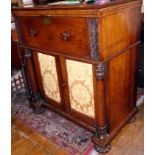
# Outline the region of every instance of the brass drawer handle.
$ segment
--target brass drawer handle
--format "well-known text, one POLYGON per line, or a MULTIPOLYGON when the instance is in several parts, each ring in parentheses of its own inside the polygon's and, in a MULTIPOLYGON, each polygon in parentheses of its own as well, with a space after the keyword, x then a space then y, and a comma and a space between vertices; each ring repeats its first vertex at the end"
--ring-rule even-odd
POLYGON ((37 34, 37 33, 36 29, 32 28, 30 28, 29 32, 31 37, 35 37, 37 34))
POLYGON ((64 41, 68 41, 71 37, 71 34, 68 32, 64 32, 62 35, 62 37, 64 41))

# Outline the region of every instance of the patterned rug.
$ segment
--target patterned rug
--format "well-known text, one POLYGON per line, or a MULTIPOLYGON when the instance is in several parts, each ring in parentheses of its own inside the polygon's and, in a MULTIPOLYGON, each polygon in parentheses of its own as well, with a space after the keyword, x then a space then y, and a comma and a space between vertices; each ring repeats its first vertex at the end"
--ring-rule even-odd
POLYGON ((14 117, 20 120, 25 123, 30 127, 44 135, 44 136, 52 141, 52 142, 57 144, 62 147, 72 155, 88 155, 93 148, 93 144, 91 143, 91 139, 92 133, 71 122, 63 117, 62 117, 54 112, 50 111, 51 110, 46 109, 44 113, 40 114, 34 114, 32 108, 30 108, 29 103, 24 93, 20 93, 16 95, 16 97, 12 103, 12 117, 14 117))
MULTIPOLYGON (((24 92, 19 92, 16 96, 12 101, 12 117, 14 117, 20 120, 26 124, 33 129, 38 131, 39 132, 54 143, 62 147, 72 155, 88 155, 93 149, 93 145, 91 142, 91 137, 93 134, 83 128, 72 122, 71 122, 63 117, 62 117, 54 112, 50 111, 51 110, 46 109, 44 113, 40 114, 34 114, 32 108, 30 108, 29 103, 26 97, 24 92)), ((143 89, 138 89, 137 101, 139 100, 142 95, 143 97, 143 89)))

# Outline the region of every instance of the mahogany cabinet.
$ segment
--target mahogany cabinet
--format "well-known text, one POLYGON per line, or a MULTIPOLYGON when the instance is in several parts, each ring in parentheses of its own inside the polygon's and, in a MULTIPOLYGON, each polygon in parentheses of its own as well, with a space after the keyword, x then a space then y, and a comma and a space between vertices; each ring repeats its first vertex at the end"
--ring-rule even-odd
POLYGON ((110 1, 108 0, 103 3, 99 4, 57 5, 50 6, 46 5, 35 6, 28 8, 21 7, 11 9, 15 19, 20 41, 19 46, 22 65, 22 70, 26 85, 27 95, 36 113, 42 112, 45 106, 51 109, 86 128, 94 133, 92 140, 97 151, 104 153, 108 152, 110 148, 109 144, 112 139, 133 116, 136 112, 136 94, 135 77, 137 53, 137 48, 139 43, 140 19, 141 0, 122 0, 110 1))

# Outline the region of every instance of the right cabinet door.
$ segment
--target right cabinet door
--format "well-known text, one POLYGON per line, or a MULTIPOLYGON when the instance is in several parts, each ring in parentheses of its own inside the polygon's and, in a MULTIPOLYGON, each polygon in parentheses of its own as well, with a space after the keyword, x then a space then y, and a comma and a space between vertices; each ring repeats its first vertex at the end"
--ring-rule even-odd
POLYGON ((70 101, 70 105, 71 111, 74 111, 89 117, 93 119, 95 119, 95 106, 94 93, 93 72, 93 68, 92 64, 85 63, 71 60, 66 59, 66 64, 68 80, 69 96, 70 101))

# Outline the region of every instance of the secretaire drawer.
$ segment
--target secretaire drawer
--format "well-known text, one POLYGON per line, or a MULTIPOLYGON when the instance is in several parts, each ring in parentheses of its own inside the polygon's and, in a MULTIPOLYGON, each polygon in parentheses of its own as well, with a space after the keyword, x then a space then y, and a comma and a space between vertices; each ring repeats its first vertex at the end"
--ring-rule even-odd
POLYGON ((41 16, 21 16, 23 17, 19 17, 20 27, 22 34, 24 43, 30 46, 42 49, 49 50, 55 52, 59 52, 64 54, 68 54, 70 55, 88 58, 90 57, 89 46, 89 35, 87 21, 85 18, 77 18, 61 17, 41 16))

